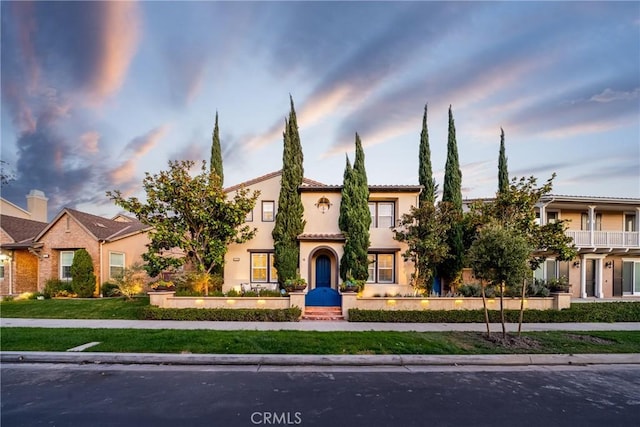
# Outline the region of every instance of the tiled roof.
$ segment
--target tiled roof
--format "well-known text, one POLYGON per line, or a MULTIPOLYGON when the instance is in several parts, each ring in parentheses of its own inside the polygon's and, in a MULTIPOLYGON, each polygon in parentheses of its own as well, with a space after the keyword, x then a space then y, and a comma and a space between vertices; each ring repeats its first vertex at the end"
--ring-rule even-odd
POLYGON ((17 243, 24 243, 31 242, 47 225, 47 223, 14 217, 6 215, 1 215, 0 222, 0 227, 17 243))
MULTIPOLYGON (((283 171, 279 170, 244 182, 225 188, 224 191, 228 193, 239 189, 243 187, 248 187, 252 185, 281 175, 283 171)), ((303 178, 303 186, 324 186, 324 184, 320 182, 306 178, 303 178)))
POLYGON ((132 219, 129 221, 117 221, 69 208, 64 208, 56 217, 53 221, 36 236, 39 240, 65 213, 73 218, 89 233, 97 240, 108 241, 114 241, 132 234, 151 228, 145 225, 136 219, 132 219))
POLYGON ((116 221, 102 217, 83 212, 68 208, 65 208, 66 212, 70 215, 86 228, 89 232, 95 236, 97 240, 116 240, 127 235, 149 228, 136 219, 131 219, 131 222, 116 221))
MULTIPOLYGON (((369 191, 372 192, 418 192, 422 190, 422 186, 418 185, 369 185, 369 191)), ((343 185, 327 185, 319 186, 309 185, 300 187, 300 191, 309 192, 326 192, 331 191, 338 192, 342 190, 343 185)))
POLYGON ((341 241, 345 240, 344 234, 340 233, 305 233, 298 235, 298 240, 311 241, 341 241))

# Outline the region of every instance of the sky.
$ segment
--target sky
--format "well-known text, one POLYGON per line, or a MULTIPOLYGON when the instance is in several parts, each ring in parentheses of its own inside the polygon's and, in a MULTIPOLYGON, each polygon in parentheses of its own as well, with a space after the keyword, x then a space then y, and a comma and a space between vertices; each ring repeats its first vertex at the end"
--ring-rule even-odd
POLYGON ((1 160, 16 179, 2 188, 2 197, 24 208, 29 190, 43 190, 49 199, 49 218, 65 206, 108 217, 120 211, 106 196, 105 191, 118 189, 128 196, 144 197, 141 184, 145 174, 167 169, 168 160, 209 160, 214 117, 218 112, 226 187, 281 169, 282 135, 292 96, 297 114, 306 177, 328 184, 341 184, 346 154, 353 160, 355 132, 362 138, 369 184, 418 184, 418 151, 424 107, 428 104, 428 129, 434 177, 442 188, 448 133, 448 109, 453 109, 464 198, 493 197, 496 191, 500 130, 504 129, 510 177, 536 176, 542 185, 555 171, 553 194, 640 198, 640 3, 636 2, 74 2, 1 2, 1 160))

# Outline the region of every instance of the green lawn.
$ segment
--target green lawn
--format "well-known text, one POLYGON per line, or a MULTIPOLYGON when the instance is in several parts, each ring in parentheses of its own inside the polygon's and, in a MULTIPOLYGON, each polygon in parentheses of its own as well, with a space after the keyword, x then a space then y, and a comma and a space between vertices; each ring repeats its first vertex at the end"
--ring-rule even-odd
POLYGON ((69 299, 25 300, 4 301, 0 302, 0 317, 11 318, 53 318, 60 319, 64 318, 75 319, 139 319, 142 309, 150 304, 147 296, 128 301, 121 298, 69 299))
POLYGON ((62 351, 87 343, 97 341, 102 343, 88 350, 94 352, 188 353, 213 354, 446 354, 569 353, 640 353, 640 332, 607 331, 603 332, 533 332, 524 334, 527 346, 505 346, 487 341, 480 333, 462 332, 384 332, 380 331, 354 332, 264 331, 159 330, 109 329, 0 328, 0 348, 4 351, 62 351))

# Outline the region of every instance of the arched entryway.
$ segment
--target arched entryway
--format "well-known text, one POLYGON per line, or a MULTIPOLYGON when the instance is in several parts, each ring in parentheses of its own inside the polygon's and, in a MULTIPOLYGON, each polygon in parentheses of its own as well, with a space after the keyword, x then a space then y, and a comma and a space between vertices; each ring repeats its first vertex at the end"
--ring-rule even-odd
POLYGON ((341 297, 337 290, 337 285, 338 257, 334 250, 329 247, 317 247, 310 255, 309 259, 312 282, 309 291, 306 296, 305 301, 305 306, 341 306, 341 297))

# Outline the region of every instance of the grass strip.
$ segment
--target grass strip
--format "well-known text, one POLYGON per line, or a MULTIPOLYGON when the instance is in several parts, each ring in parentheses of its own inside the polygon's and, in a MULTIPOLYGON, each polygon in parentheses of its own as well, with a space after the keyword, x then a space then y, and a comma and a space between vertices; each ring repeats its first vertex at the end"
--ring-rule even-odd
POLYGON ((141 297, 128 300, 121 298, 67 299, 26 300, 4 301, 0 303, 0 317, 9 318, 41 318, 64 319, 124 319, 131 320, 140 319, 144 308, 149 306, 149 297, 141 297))
POLYGON ((632 331, 565 332, 561 331, 524 333, 522 343, 508 343, 489 341, 480 333, 470 332, 397 332, 377 331, 355 332, 273 331, 231 331, 104 329, 38 328, 0 328, 0 349, 4 351, 63 351, 89 342, 98 341, 102 343, 90 348, 93 352, 185 353, 208 354, 384 354, 432 354, 436 355, 473 354, 509 354, 528 353, 551 354, 586 353, 640 353, 640 332, 632 331))

